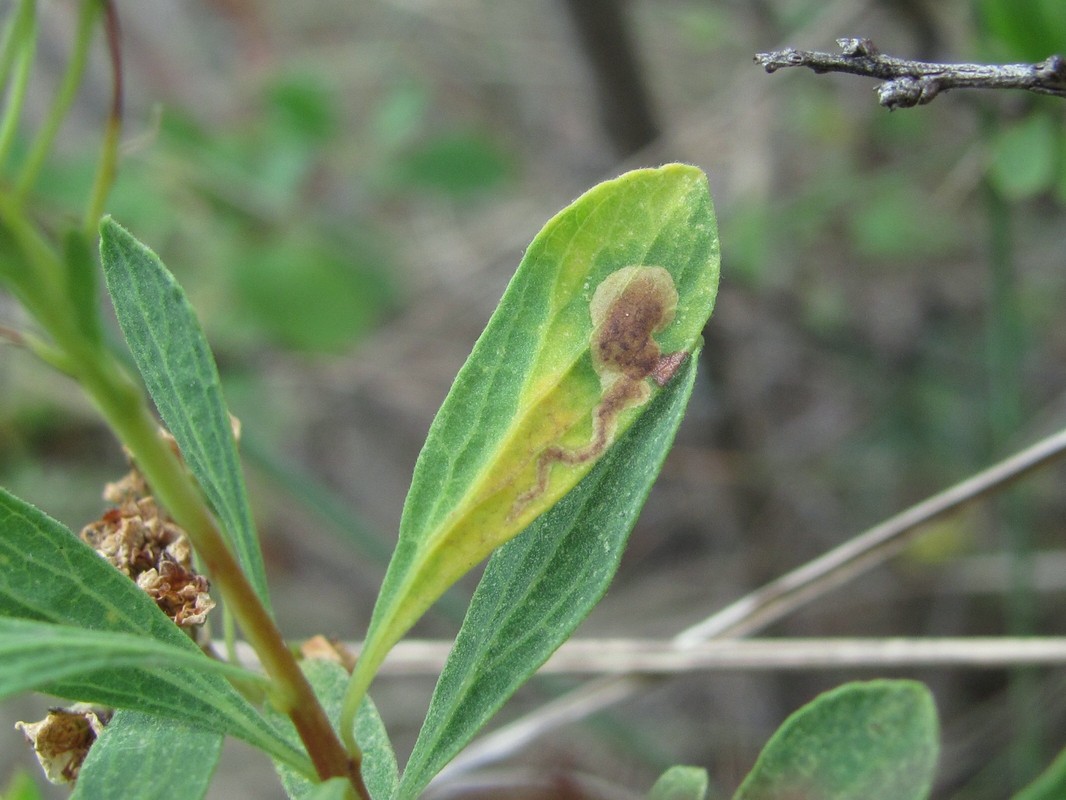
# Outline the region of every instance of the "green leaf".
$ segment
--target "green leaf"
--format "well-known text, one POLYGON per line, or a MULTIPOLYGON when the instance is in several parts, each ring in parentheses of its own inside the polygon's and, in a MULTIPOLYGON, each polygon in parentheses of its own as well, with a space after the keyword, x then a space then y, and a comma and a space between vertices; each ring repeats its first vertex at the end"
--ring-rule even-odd
POLYGON ((1007 127, 993 140, 989 178, 993 184, 1008 199, 1017 200, 1027 198, 1051 188, 1056 176, 1060 132, 1058 122, 1048 114, 1032 113, 1025 118, 1007 127))
POLYGON ((81 768, 71 800, 113 800, 120 790, 122 800, 169 800, 178 796, 184 800, 195 800, 205 795, 220 756, 223 739, 222 734, 129 710, 118 710, 93 744, 81 768))
POLYGON ((351 716, 387 651, 449 586, 497 547, 514 537, 573 488, 647 407, 658 388, 695 347, 713 306, 718 276, 718 238, 705 176, 695 167, 676 165, 635 171, 595 187, 553 218, 532 242, 499 305, 455 381, 427 436, 404 508, 397 548, 390 563, 346 702, 345 714, 351 716))
POLYGON ((1046 770, 1030 784, 1014 796, 1011 800, 1060 800, 1066 796, 1066 750, 1063 750, 1046 770))
MULTIPOLYGON (((372 797, 378 800, 393 797, 398 781, 397 763, 384 726, 371 699, 366 696, 355 722, 356 735, 362 747, 362 774, 364 782, 372 797)), ((338 728, 344 694, 349 678, 348 672, 338 663, 322 659, 306 659, 300 664, 332 724, 338 728)), ((285 764, 275 762, 276 767, 288 796, 297 800, 308 800, 319 797, 323 784, 315 784, 285 764)), ((287 729, 292 727, 288 718, 278 712, 267 709, 268 718, 277 726, 287 729)))
POLYGON ((822 800, 925 800, 931 789, 938 752, 938 726, 935 706, 929 690, 918 682, 900 680, 877 680, 864 683, 850 683, 825 693, 789 717, 764 748, 752 770, 734 796, 734 800, 790 800, 797 797, 816 797, 822 800))
POLYGON ((148 670, 166 667, 181 667, 227 675, 246 682, 268 684, 265 677, 236 666, 208 658, 201 650, 178 647, 136 634, 89 630, 68 625, 0 617, 0 698, 35 689, 47 691, 50 684, 79 677, 90 677, 99 671, 135 666, 148 670))
POLYGON ((427 716, 401 781, 400 798, 415 798, 518 688, 576 628, 603 595, 615 573, 630 532, 673 439, 692 390, 696 369, 696 358, 653 402, 650 408, 572 492, 531 526, 528 532, 503 546, 490 560, 433 695, 427 716))
POLYGON ((227 409, 214 359, 195 315, 180 286, 157 256, 109 217, 101 222, 101 254, 106 282, 121 328, 138 368, 166 426, 177 441, 186 462, 212 504, 241 565, 264 603, 269 603, 264 568, 227 409))
POLYGON ((679 765, 670 768, 656 781, 649 794, 649 800, 703 800, 706 796, 709 782, 706 770, 702 768, 679 765))
MULTIPOLYGON (((58 522, 0 489, 0 616, 137 635, 206 659, 196 645, 131 581, 58 522)), ((92 675, 49 684, 49 692, 61 697, 123 708, 132 708, 237 736, 300 769, 312 770, 308 759, 275 731, 221 676, 203 670, 174 667, 150 670, 133 666, 97 672, 92 675)))
POLYGON ((365 697, 355 721, 355 736, 361 747, 363 760, 362 767, 363 779, 372 797, 378 800, 387 800, 395 796, 399 780, 397 761, 387 732, 375 706, 369 697, 365 697))

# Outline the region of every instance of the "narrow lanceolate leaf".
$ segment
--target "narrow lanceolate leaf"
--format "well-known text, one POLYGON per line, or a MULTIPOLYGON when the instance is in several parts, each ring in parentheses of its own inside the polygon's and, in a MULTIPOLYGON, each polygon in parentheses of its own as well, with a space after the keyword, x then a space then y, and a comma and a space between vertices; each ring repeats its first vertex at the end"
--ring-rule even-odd
POLYGON ((531 244, 498 307, 457 378, 431 428, 417 464, 401 522, 399 542, 386 576, 346 704, 349 715, 387 652, 448 586, 499 546, 516 535, 575 486, 640 415, 694 349, 713 305, 718 279, 718 240, 705 176, 697 168, 671 164, 660 169, 636 171, 595 187, 551 220, 531 244))
MULTIPOLYGON (((366 697, 355 721, 355 733, 362 746, 362 758, 361 771, 364 782, 373 800, 388 800, 393 797, 398 783, 398 770, 395 756, 383 724, 372 701, 366 697)), ((339 723, 344 695, 350 674, 338 663, 322 659, 308 659, 301 662, 301 667, 335 728, 339 723)), ((275 763, 287 795, 294 800, 312 800, 333 796, 323 788, 324 784, 315 784, 283 763, 275 763)), ((268 717, 275 725, 285 729, 291 729, 291 723, 287 717, 275 711, 268 711, 268 717)))
POLYGON ((80 770, 71 800, 113 800, 119 792, 124 800, 168 800, 179 797, 185 800, 196 800, 205 796, 220 756, 223 739, 222 734, 129 710, 121 710, 116 713, 92 746, 80 770))
POLYGON ((678 765, 670 768, 657 780, 648 795, 648 800, 705 800, 709 784, 708 774, 705 769, 697 767, 678 765))
POLYGON ((168 430, 173 435, 188 466, 212 504, 239 561, 263 602, 268 603, 264 566, 246 492, 233 433, 214 358, 194 312, 179 284, 157 256, 109 217, 101 222, 101 255, 105 279, 122 331, 146 386, 168 430))
POLYGON ((233 665, 208 658, 200 651, 177 646, 140 635, 94 630, 40 621, 0 617, 0 698, 32 690, 47 691, 52 684, 119 668, 138 667, 148 670, 172 667, 184 667, 230 676, 250 684, 261 683, 266 688, 266 677, 233 665))
POLYGON ((416 798, 443 766, 454 757, 512 694, 572 632, 603 595, 615 573, 631 529, 673 439, 692 389, 697 364, 694 357, 578 486, 530 527, 529 531, 500 548, 490 560, 433 695, 430 708, 401 781, 400 798, 416 798))
POLYGON ((398 766, 394 751, 383 722, 375 706, 369 697, 365 697, 357 715, 355 723, 355 736, 361 746, 362 756, 362 776, 373 800, 391 800, 395 795, 399 781, 398 766))
POLYGON ((816 797, 825 800, 926 800, 931 789, 939 747, 936 709, 929 690, 921 683, 902 680, 877 680, 864 683, 850 683, 823 694, 788 718, 766 745, 753 768, 734 796, 734 800, 790 800, 797 797, 816 797))
MULTIPOLYGON (((140 636, 208 661, 196 645, 131 581, 58 522, 0 489, 0 616, 140 636)), ((120 667, 95 671, 49 683, 48 692, 65 698, 142 711, 184 721, 192 725, 237 736, 300 769, 311 771, 309 760, 271 726, 209 664, 199 668, 169 666, 156 668, 120 667)))

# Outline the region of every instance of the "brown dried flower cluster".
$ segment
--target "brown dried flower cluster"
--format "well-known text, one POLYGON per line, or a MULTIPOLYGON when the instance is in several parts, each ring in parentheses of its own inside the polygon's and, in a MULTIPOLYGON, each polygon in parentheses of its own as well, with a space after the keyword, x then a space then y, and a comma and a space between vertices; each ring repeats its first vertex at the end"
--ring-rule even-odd
POLYGON ((56 784, 73 783, 90 748, 110 718, 111 711, 80 704, 68 709, 56 708, 51 710, 45 719, 34 723, 18 722, 15 726, 33 746, 37 757, 49 781, 56 784))
MULTIPOLYGON (((103 495, 112 506, 99 519, 83 528, 80 537, 119 570, 137 583, 177 625, 191 633, 202 624, 215 604, 208 594, 208 580, 193 570, 191 545, 185 532, 159 508, 141 472, 134 467, 125 477, 106 486, 103 495)), ((32 744, 48 779, 54 783, 74 783, 89 750, 110 719, 111 712, 77 703, 69 709, 53 708, 45 719, 34 723, 19 722, 16 726, 32 744)))
POLYGON ((187 630, 201 625, 215 604, 208 594, 208 580, 193 570, 191 548, 185 532, 159 508, 140 472, 135 468, 121 480, 107 485, 103 497, 114 505, 98 520, 85 527, 79 536, 102 556, 139 585, 176 624, 187 630))

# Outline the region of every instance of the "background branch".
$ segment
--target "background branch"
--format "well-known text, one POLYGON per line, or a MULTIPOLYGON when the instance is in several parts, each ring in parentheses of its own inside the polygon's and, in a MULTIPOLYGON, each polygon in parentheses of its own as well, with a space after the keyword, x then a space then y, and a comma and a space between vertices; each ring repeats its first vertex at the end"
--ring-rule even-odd
MULTIPOLYGON (((599 675, 668 675, 699 671, 788 670, 948 666, 975 668, 999 668, 1026 665, 1066 665, 1066 637, 900 637, 878 638, 833 637, 827 638, 712 640, 688 647, 668 639, 602 638, 577 638, 566 641, 538 672, 542 674, 599 675)), ((438 676, 453 646, 452 640, 405 640, 396 645, 386 658, 379 674, 394 676, 438 676)), ((236 644, 242 666, 257 670, 259 665, 253 649, 243 641, 236 644)), ((358 654, 361 642, 344 643, 345 650, 358 654)))
POLYGON ((1018 89, 1066 98, 1066 60, 1060 55, 1052 55, 1042 62, 1031 64, 986 65, 965 63, 953 64, 917 61, 882 55, 868 38, 844 38, 836 40, 842 51, 838 54, 788 48, 781 50, 756 54, 754 60, 770 73, 785 67, 807 67, 818 73, 841 72, 875 78, 886 81, 877 87, 879 103, 887 108, 910 107, 931 102, 939 93, 956 88, 989 89, 1018 89))

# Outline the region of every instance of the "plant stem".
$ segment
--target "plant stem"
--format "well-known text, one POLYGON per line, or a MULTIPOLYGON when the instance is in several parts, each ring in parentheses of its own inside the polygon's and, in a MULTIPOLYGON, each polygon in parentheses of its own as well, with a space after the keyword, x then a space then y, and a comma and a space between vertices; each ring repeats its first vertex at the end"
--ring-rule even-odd
POLYGON ((100 10, 100 0, 82 0, 71 60, 42 128, 36 137, 16 186, 16 193, 19 198, 24 198, 36 180, 62 123, 74 100, 85 70, 94 25, 100 10))
POLYGON ((34 0, 22 0, 17 13, 5 31, 0 54, 0 88, 7 85, 9 74, 14 70, 2 121, 0 121, 0 167, 6 162, 14 142, 23 104, 25 100, 29 78, 36 47, 36 17, 34 0))
POLYGON ((92 236, 103 214, 104 204, 114 182, 117 170, 119 138, 123 114, 123 91, 122 66, 118 18, 111 0, 100 0, 104 4, 105 20, 104 25, 112 70, 112 102, 107 121, 96 175, 83 221, 86 234, 92 236))
POLYGON ((32 39, 33 27, 32 28, 34 5, 33 0, 20 0, 17 12, 8 18, 3 27, 3 32, 0 36, 0 87, 7 83, 10 73, 17 56, 21 55, 24 46, 28 39, 32 39))
POLYGON ((90 358, 76 375, 107 421, 130 450, 160 502, 187 533, 211 578, 217 585, 272 681, 271 698, 280 710, 291 718, 320 778, 344 777, 350 780, 360 796, 368 798, 359 775, 359 762, 348 758, 313 691, 269 614, 231 552, 199 492, 170 448, 158 435, 156 422, 146 407, 141 392, 114 364, 90 358))
MULTIPOLYGON (((37 178, 83 77, 94 23, 102 8, 106 11, 108 40, 113 68, 113 98, 98 171, 84 221, 89 231, 94 229, 115 174, 122 98, 116 15, 109 0, 82 0, 71 62, 41 131, 34 141, 14 192, 0 192, 0 221, 24 264, 3 266, 14 290, 54 341, 54 363, 77 380, 120 440, 127 446, 159 502, 186 532, 197 554, 257 654, 270 681, 269 696, 279 710, 290 717, 320 780, 343 777, 361 799, 371 800, 361 776, 359 758, 349 757, 310 685, 260 597, 230 549, 197 484, 162 437, 142 391, 109 350, 82 334, 64 263, 26 215, 22 203, 37 178)), ((10 142, 23 99, 33 48, 34 1, 24 0, 6 43, 22 48, 4 121, 0 125, 0 157, 10 142)), ((2 53, 0 68, 15 57, 2 53)))
POLYGON ((5 272, 20 300, 41 324, 58 339, 55 332, 65 329, 69 320, 73 319, 74 313, 66 292, 66 277, 63 264, 52 248, 26 217, 17 199, 6 192, 0 191, 0 224, 6 229, 14 243, 21 252, 26 263, 5 268, 5 272))
POLYGON ((52 336, 57 351, 65 357, 62 367, 80 383, 117 436, 129 449, 160 503, 187 533, 197 553, 253 647, 272 682, 271 697, 278 709, 291 719, 320 778, 345 777, 361 797, 370 800, 359 773, 360 759, 349 757, 313 691, 263 603, 230 550, 199 489, 159 432, 142 392, 108 350, 83 337, 66 293, 62 263, 21 212, 17 200, 0 192, 0 219, 27 263, 23 292, 29 309, 52 336))

